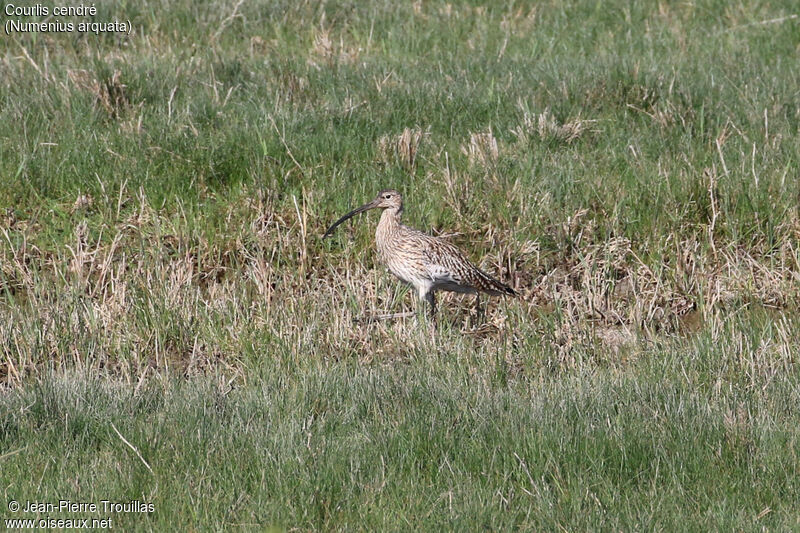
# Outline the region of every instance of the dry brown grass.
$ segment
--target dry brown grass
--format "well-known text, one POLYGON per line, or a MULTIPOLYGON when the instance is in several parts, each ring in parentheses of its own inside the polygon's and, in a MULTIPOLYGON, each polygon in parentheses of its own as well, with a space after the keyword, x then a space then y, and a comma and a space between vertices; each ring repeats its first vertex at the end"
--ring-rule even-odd
POLYGON ((558 122, 549 109, 537 114, 523 109, 521 113, 521 123, 516 127, 511 129, 511 133, 516 136, 519 142, 526 146, 534 137, 545 141, 552 140, 570 144, 589 133, 596 133, 597 120, 582 119, 578 117, 570 119, 563 123, 558 122))
POLYGON ((329 67, 339 64, 351 64, 358 61, 363 51, 360 47, 348 45, 345 41, 344 34, 340 34, 337 42, 333 36, 331 28, 325 26, 324 16, 319 28, 316 28, 313 33, 311 46, 308 57, 308 65, 319 68, 321 63, 329 67))
POLYGON ((491 166, 496 162, 499 155, 498 141, 494 136, 490 127, 486 132, 470 133, 469 142, 461 146, 461 152, 466 155, 471 165, 491 166))
POLYGON ((397 164, 403 168, 409 173, 413 173, 417 165, 417 159, 419 150, 426 136, 430 135, 430 130, 423 130, 419 127, 413 128, 404 128, 402 133, 398 135, 383 135, 378 139, 377 148, 378 154, 381 160, 386 164, 397 164))
POLYGON ((130 104, 127 94, 127 87, 121 80, 121 74, 120 70, 115 70, 109 79, 98 79, 97 76, 85 69, 74 69, 67 72, 70 80, 77 89, 91 94, 94 98, 96 103, 111 117, 118 118, 121 112, 130 106, 130 104))
MULTIPOLYGON (((0 379, 11 385, 51 364, 70 365, 121 376, 135 383, 149 372, 194 375, 217 367, 240 372, 239 354, 265 337, 299 358, 314 353, 323 358, 355 357, 364 362, 398 361, 424 347, 436 353, 437 340, 416 318, 387 322, 360 322, 364 315, 417 309, 416 298, 400 290, 397 282, 376 265, 372 250, 343 246, 323 252, 317 237, 327 222, 310 215, 323 210, 320 195, 306 194, 287 205, 264 190, 228 207, 223 219, 230 221, 227 231, 210 242, 202 233, 187 233, 173 216, 150 205, 142 191, 121 190, 118 204, 127 206, 129 215, 118 215, 117 223, 91 233, 86 217, 97 201, 84 193, 63 207, 74 218, 73 235, 65 245, 44 252, 31 244, 44 229, 7 211, 1 220, 0 291, 7 295, 0 304, 5 342, 0 350, 0 379)), ((575 349, 598 345, 622 358, 645 337, 691 334, 701 328, 718 328, 727 315, 746 306, 795 309, 800 279, 796 241, 786 240, 776 250, 708 242, 715 232, 685 232, 693 238, 671 234, 649 245, 665 250, 665 261, 643 260, 630 240, 619 237, 598 241, 588 209, 580 209, 552 231, 565 245, 545 253, 537 240, 516 240, 514 232, 489 224, 478 233, 456 234, 458 244, 477 251, 483 268, 520 291, 521 298, 490 301, 484 323, 476 324, 472 298, 443 294, 441 309, 445 325, 468 335, 459 343, 505 342, 520 335, 542 335, 561 355, 560 365, 573 365, 575 349)), ((444 148, 441 185, 448 208, 460 214, 469 200, 467 178, 454 169, 444 148)), ((387 139, 385 154, 412 170, 424 132, 418 128, 387 139)), ((465 155, 481 165, 488 164, 502 148, 490 132, 472 135, 465 155)), ((795 218, 781 232, 799 232, 795 218)), ((475 215, 457 219, 470 226, 475 215)))

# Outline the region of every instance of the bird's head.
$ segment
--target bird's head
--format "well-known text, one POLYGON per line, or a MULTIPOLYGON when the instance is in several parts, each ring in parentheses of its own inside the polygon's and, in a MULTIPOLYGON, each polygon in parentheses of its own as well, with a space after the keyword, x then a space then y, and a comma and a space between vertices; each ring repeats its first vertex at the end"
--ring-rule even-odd
POLYGON ((394 209, 398 212, 402 210, 402 196, 397 190, 391 189, 386 189, 379 192, 377 196, 370 202, 359 207, 343 216, 332 225, 328 229, 323 236, 323 239, 330 236, 337 226, 356 215, 371 209, 379 208, 382 209, 394 209))
POLYGON ((367 205, 371 205, 375 208, 383 208, 381 209, 391 208, 399 210, 402 209, 402 196, 397 190, 391 189, 387 189, 379 192, 375 199, 367 205))

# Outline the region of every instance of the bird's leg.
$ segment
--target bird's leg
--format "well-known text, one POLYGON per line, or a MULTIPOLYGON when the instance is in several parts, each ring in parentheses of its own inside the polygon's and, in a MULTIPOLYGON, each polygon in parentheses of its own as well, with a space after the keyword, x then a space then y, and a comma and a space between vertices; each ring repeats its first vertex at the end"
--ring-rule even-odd
POLYGON ((435 325, 436 317, 436 311, 435 294, 433 290, 429 290, 424 296, 425 299, 428 303, 430 307, 430 311, 431 319, 435 325))
POLYGON ((476 317, 476 325, 480 325, 484 319, 484 310, 481 305, 480 293, 478 292, 476 295, 475 303, 476 317))
POLYGON ((433 290, 431 290, 425 294, 425 299, 428 303, 430 307, 430 313, 432 318, 435 318, 436 305, 435 300, 435 294, 433 290))

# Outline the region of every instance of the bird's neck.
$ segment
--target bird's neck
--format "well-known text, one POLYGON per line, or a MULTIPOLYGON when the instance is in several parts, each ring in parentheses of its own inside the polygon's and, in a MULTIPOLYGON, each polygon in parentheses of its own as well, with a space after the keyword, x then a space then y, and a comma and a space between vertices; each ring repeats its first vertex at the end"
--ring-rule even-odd
POLYGON ((379 223, 376 229, 376 240, 379 247, 401 226, 401 220, 402 208, 388 208, 383 210, 379 223))

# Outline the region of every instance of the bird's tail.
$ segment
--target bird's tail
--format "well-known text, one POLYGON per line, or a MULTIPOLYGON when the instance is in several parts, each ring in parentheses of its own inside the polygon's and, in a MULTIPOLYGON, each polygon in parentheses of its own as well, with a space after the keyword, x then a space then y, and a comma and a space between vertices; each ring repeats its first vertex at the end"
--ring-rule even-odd
POLYGON ((478 270, 480 282, 479 282, 481 290, 491 295, 496 296, 506 295, 509 296, 518 296, 517 292, 509 286, 495 279, 481 270, 478 270))

